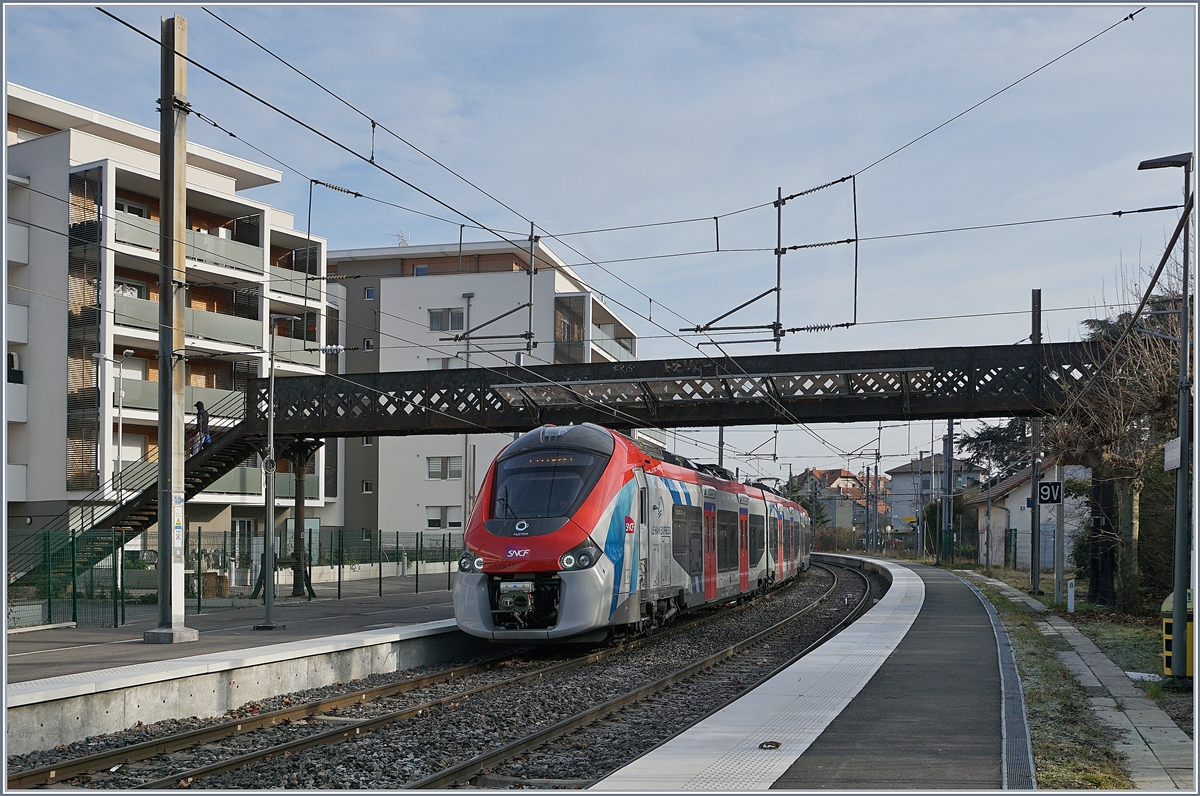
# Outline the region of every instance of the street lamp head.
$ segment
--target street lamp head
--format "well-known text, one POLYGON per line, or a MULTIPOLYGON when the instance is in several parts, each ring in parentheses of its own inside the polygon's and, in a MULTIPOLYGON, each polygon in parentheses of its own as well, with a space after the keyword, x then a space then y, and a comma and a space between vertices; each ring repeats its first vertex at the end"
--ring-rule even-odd
POLYGON ((1192 163, 1193 154, 1189 152, 1170 156, 1142 161, 1138 166, 1138 170, 1143 170, 1175 167, 1190 168, 1192 163))
POLYGON ((123 352, 123 357, 127 357, 131 356, 135 353, 133 349, 125 349, 123 352))

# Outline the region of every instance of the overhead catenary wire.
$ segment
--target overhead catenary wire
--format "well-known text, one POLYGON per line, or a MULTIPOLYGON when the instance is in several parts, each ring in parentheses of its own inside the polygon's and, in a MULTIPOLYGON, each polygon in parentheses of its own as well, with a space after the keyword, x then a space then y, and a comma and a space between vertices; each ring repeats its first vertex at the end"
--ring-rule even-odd
MULTIPOLYGON (((290 115, 285 113, 286 112, 279 111, 279 109, 272 106, 268 103, 252 94, 244 89, 242 89, 231 82, 222 78, 214 72, 205 68, 201 65, 199 64, 195 64, 199 67, 203 69, 218 78, 224 80, 224 82, 225 82, 250 96, 254 97, 265 104, 266 104, 279 112, 284 113, 284 115, 287 116, 298 123, 299 123, 306 127, 315 133, 324 137, 332 143, 334 143, 342 147, 342 148, 358 157, 363 157, 357 153, 353 152, 353 150, 349 148, 344 146, 330 138, 320 133, 310 126, 305 124, 294 117, 290 116, 290 115)), ((424 194, 430 198, 435 200, 436 201, 440 201, 436 199, 436 198, 429 194, 423 191, 415 186, 411 185, 411 183, 407 183, 407 181, 405 181, 401 178, 397 177, 395 178, 399 179, 406 184, 410 185, 410 187, 414 188, 414 189, 419 191, 424 194)), ((453 211, 457 213, 460 212, 442 202, 441 204, 442 204, 453 211)), ((372 151, 372 156, 369 160, 369 162, 372 162, 372 165, 378 165, 374 163, 374 154, 372 151)), ((471 220, 470 217, 460 213, 460 215, 463 215, 463 217, 469 219, 467 220, 471 220)), ((153 37, 147 36, 149 35, 143 33, 142 35, 146 36, 152 40, 153 40, 153 37)), ((639 290, 631 285, 630 286, 630 287, 636 290, 638 290, 638 292, 643 292, 639 290)), ((490 232, 493 232, 493 234, 496 234, 495 231, 488 229, 489 233, 490 232)), ((197 63, 191 59, 187 59, 193 63, 197 63)), ((532 262, 531 261, 530 267, 533 268, 534 266, 532 262)), ((1133 19, 1133 15, 1130 15, 1129 19, 1133 19)), ((947 122, 943 124, 943 126, 948 123, 950 122, 947 122)), ((892 156, 890 155, 886 156, 884 158, 892 156)), ((667 311, 671 311, 669 307, 667 311)), ((509 241, 510 245, 511 244, 513 242, 509 241)), ((679 314, 677 313, 672 313, 677 315, 679 314)), ((765 202, 764 205, 759 205, 761 206, 765 206, 765 202)), ((743 211, 736 211, 739 212, 745 212, 743 211)), ((116 19, 116 16, 112 18, 116 19)), ((137 32, 141 33, 141 30, 137 32)), ((388 171, 385 168, 384 171, 388 171)), ((628 284, 627 281, 625 284, 629 285, 628 284)), ((649 300, 649 296, 645 296, 647 297, 649 300)), ((872 166, 876 164, 871 164, 872 166)), ((1034 70, 1037 71, 1041 71, 1039 70, 1034 70)), ((485 226, 484 229, 487 229, 485 226)), ((122 21, 120 20, 118 19, 118 21, 122 21)), ((124 23, 122 24, 126 24, 128 23, 124 23)), ((133 26, 128 26, 131 27, 132 29, 132 27, 133 26)), ((134 30, 137 28, 133 28, 134 30)), ((1060 58, 1062 57, 1064 56, 1060 56, 1060 58)), ((1022 80, 1024 79, 1026 78, 1022 78, 1022 80)), ((397 175, 393 175, 391 176, 395 176, 397 175)), ((641 293, 645 295, 647 294, 641 293)), ((622 304, 622 306, 626 306, 624 305, 622 304)), ((680 316, 678 317, 682 317, 684 316, 680 316)), ((639 314, 640 316, 640 313, 636 313, 639 314)), ((1015 85, 1015 84, 1016 83, 1012 84, 1015 85)), ((867 167, 870 168, 870 167, 871 166, 867 167)), ((108 12, 103 12, 106 13, 108 12)), ((113 15, 108 15, 111 16, 113 15)), ((1046 67, 1041 67, 1044 68, 1046 67)), ((1021 81, 1016 81, 1019 82, 1021 81)), ((616 302, 619 303, 621 302, 616 302)), ((641 316, 644 317, 646 316, 641 316)), ((659 324, 654 324, 657 325, 659 324)))

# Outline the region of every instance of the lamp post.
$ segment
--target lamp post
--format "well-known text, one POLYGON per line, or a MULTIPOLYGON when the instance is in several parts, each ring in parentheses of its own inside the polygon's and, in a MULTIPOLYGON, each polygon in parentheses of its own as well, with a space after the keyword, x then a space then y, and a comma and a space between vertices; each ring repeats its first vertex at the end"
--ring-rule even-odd
POLYGON ((275 565, 274 546, 274 515, 276 462, 274 444, 274 385, 275 341, 276 337, 274 325, 277 320, 294 320, 296 316, 288 314, 271 314, 269 318, 270 324, 269 362, 268 371, 268 435, 263 464, 265 501, 265 519, 263 569, 263 581, 265 610, 263 622, 254 626, 254 630, 268 631, 283 630, 285 625, 274 622, 274 569, 275 565))
MULTIPOLYGON (((1178 429, 1180 444, 1180 464, 1177 471, 1175 517, 1172 630, 1171 681, 1173 685, 1186 685, 1187 661, 1191 653, 1187 631, 1187 611, 1190 555, 1189 530, 1190 445, 1189 410, 1191 383, 1189 376, 1189 270, 1190 230, 1185 228, 1183 242, 1178 393, 1178 429)), ((1190 195, 1190 174, 1193 164, 1193 153, 1187 153, 1143 161, 1138 166, 1138 170, 1178 167, 1183 169, 1184 180, 1183 199, 1185 205, 1190 195)))
POLYGON ((117 365, 117 380, 118 414, 117 412, 118 437, 116 467, 114 478, 118 493, 118 503, 123 497, 123 463, 122 459, 123 443, 123 368, 121 367, 126 359, 134 354, 133 349, 125 349, 119 359, 112 359, 99 352, 92 354, 93 358, 110 362, 117 365))
MULTIPOLYGON (((987 484, 987 504, 985 518, 985 567, 990 575, 991 563, 991 522, 992 496, 991 492, 992 486, 992 473, 989 472, 987 484)), ((988 452, 989 470, 993 460, 992 453, 992 441, 988 440, 988 452)))

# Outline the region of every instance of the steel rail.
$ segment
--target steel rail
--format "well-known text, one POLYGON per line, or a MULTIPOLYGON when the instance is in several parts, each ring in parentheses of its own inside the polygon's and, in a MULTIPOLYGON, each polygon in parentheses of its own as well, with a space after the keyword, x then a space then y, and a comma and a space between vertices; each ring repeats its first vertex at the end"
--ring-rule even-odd
MULTIPOLYGON (((509 758, 540 746, 549 741, 592 723, 623 708, 640 701, 703 670, 718 664, 769 638, 800 618, 810 613, 829 599, 838 588, 838 576, 829 566, 817 564, 834 575, 834 582, 828 591, 815 601, 791 616, 744 640, 642 687, 557 723, 550 727, 419 780, 404 785, 403 789, 432 789, 449 787, 477 775, 509 758)), ((754 687, 806 654, 844 626, 846 622, 860 615, 870 596, 870 584, 867 580, 864 597, 847 616, 821 638, 750 687, 754 687)))
MULTIPOLYGON (((415 716, 431 708, 464 699, 502 687, 594 662, 620 652, 628 651, 652 640, 660 640, 689 629, 716 616, 727 616, 726 610, 719 614, 698 618, 652 635, 641 636, 618 645, 528 672, 506 680, 472 689, 429 702, 343 726, 241 755, 137 785, 136 789, 161 789, 191 783, 195 779, 209 777, 285 753, 290 754, 309 748, 346 741, 387 724, 415 716)), ((203 742, 273 725, 289 719, 302 718, 334 708, 380 698, 438 682, 448 682, 456 676, 463 676, 504 663, 492 662, 487 664, 475 664, 450 671, 458 673, 438 680, 430 680, 445 672, 439 672, 421 679, 431 681, 400 689, 401 683, 365 690, 294 708, 263 714, 256 726, 243 730, 218 732, 218 728, 192 731, 180 736, 173 736, 168 740, 182 739, 168 748, 155 750, 137 759, 143 759, 165 752, 176 752, 203 742), (319 710, 307 710, 315 705, 324 706, 319 710)), ((731 611, 744 611, 775 592, 769 592, 737 606, 731 611)), ((94 765, 84 771, 73 772, 77 774, 109 766, 94 765)), ((149 749, 155 742, 137 744, 149 749)), ((223 728, 246 722, 229 722, 223 728)), ((105 753, 90 758, 99 758, 105 753)), ((58 779, 66 778, 61 773, 58 779)))
POLYGON ((215 725, 92 754, 78 758, 10 774, 6 779, 8 789, 23 789, 50 783, 175 751, 206 742, 243 733, 365 701, 445 682, 504 664, 519 657, 513 656, 447 669, 394 683, 351 692, 334 697, 313 701, 215 725))
MULTIPOLYGON (((845 626, 866 612, 871 594, 869 579, 861 571, 851 567, 833 564, 829 565, 816 564, 827 569, 832 565, 853 572, 863 579, 865 587, 864 594, 853 610, 820 637, 795 655, 737 693, 732 698, 721 704, 716 705, 709 711, 701 715, 687 727, 683 727, 640 755, 636 759, 643 757, 725 707, 743 696, 778 674, 843 630, 845 626)), ((590 722, 584 722, 575 727, 545 738, 509 753, 508 758, 530 751, 574 730, 604 718, 607 715, 629 705, 618 706, 596 717, 590 722)), ((489 761, 472 779, 503 760, 489 761)), ((578 783, 584 787, 593 784, 595 780, 589 780, 578 783)), ((511 784, 519 785, 523 781, 519 778, 512 778, 511 784)), ((803 614, 799 614, 779 624, 785 624, 803 614)), ((816 607, 815 603, 803 611, 806 613, 816 607)), ((830 593, 822 597, 822 601, 832 595, 832 588, 830 593)), ((404 787, 419 787, 415 784, 404 787)), ((433 784, 425 787, 438 787, 433 784)))
MULTIPOLYGON (((516 659, 520 654, 443 670, 419 677, 409 678, 400 682, 355 691, 334 697, 313 701, 189 731, 17 772, 9 775, 6 780, 8 789, 24 789, 51 783, 176 751, 200 744, 244 733, 353 704, 394 695, 445 682, 502 665, 516 659)), ((691 626, 695 621, 677 625, 666 632, 676 632, 691 626)), ((626 649, 645 639, 634 639, 612 650, 626 649)), ((654 637, 659 638, 667 633, 660 633, 654 637)))
MULTIPOLYGON (((728 615, 727 610, 648 636, 642 636, 616 646, 581 656, 495 683, 482 686, 425 703, 345 725, 340 727, 181 772, 137 785, 136 789, 163 789, 189 785, 195 780, 243 767, 258 761, 285 754, 292 754, 310 748, 353 740, 363 734, 395 722, 415 717, 426 711, 506 686, 583 665, 689 629, 702 622, 728 615)), ((746 610, 765 598, 774 596, 777 592, 773 591, 759 597, 753 598, 731 610, 736 611, 746 610)), ((812 610, 829 598, 838 585, 835 573, 835 581, 829 590, 803 611, 812 610)))

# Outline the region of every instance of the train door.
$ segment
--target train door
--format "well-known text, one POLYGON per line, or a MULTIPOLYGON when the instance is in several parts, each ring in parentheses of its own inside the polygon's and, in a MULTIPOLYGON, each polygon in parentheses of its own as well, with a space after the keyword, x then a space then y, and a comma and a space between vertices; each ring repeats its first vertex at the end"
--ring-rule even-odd
POLYGON ((716 503, 705 500, 703 510, 703 571, 704 595, 706 600, 715 599, 717 587, 717 559, 716 546, 717 542, 716 525, 716 503))
POLYGON ((773 520, 776 530, 777 545, 775 551, 777 566, 777 577, 781 580, 786 576, 786 565, 784 557, 784 523, 782 517, 776 516, 773 520))
POLYGON ((739 590, 745 593, 749 588, 749 520, 748 507, 739 507, 738 530, 738 554, 739 580, 739 590))
POLYGON ((635 542, 635 554, 634 559, 637 563, 636 581, 632 585, 632 590, 645 590, 650 586, 648 575, 650 570, 649 561, 652 546, 650 542, 649 529, 650 522, 649 501, 649 495, 644 471, 639 468, 634 468, 634 476, 637 482, 637 528, 635 542))
POLYGON ((657 528, 651 528, 655 531, 659 552, 659 574, 658 585, 665 588, 672 585, 673 564, 674 558, 673 524, 670 517, 667 513, 666 506, 669 505, 659 490, 660 494, 652 511, 652 520, 657 523, 657 528))

